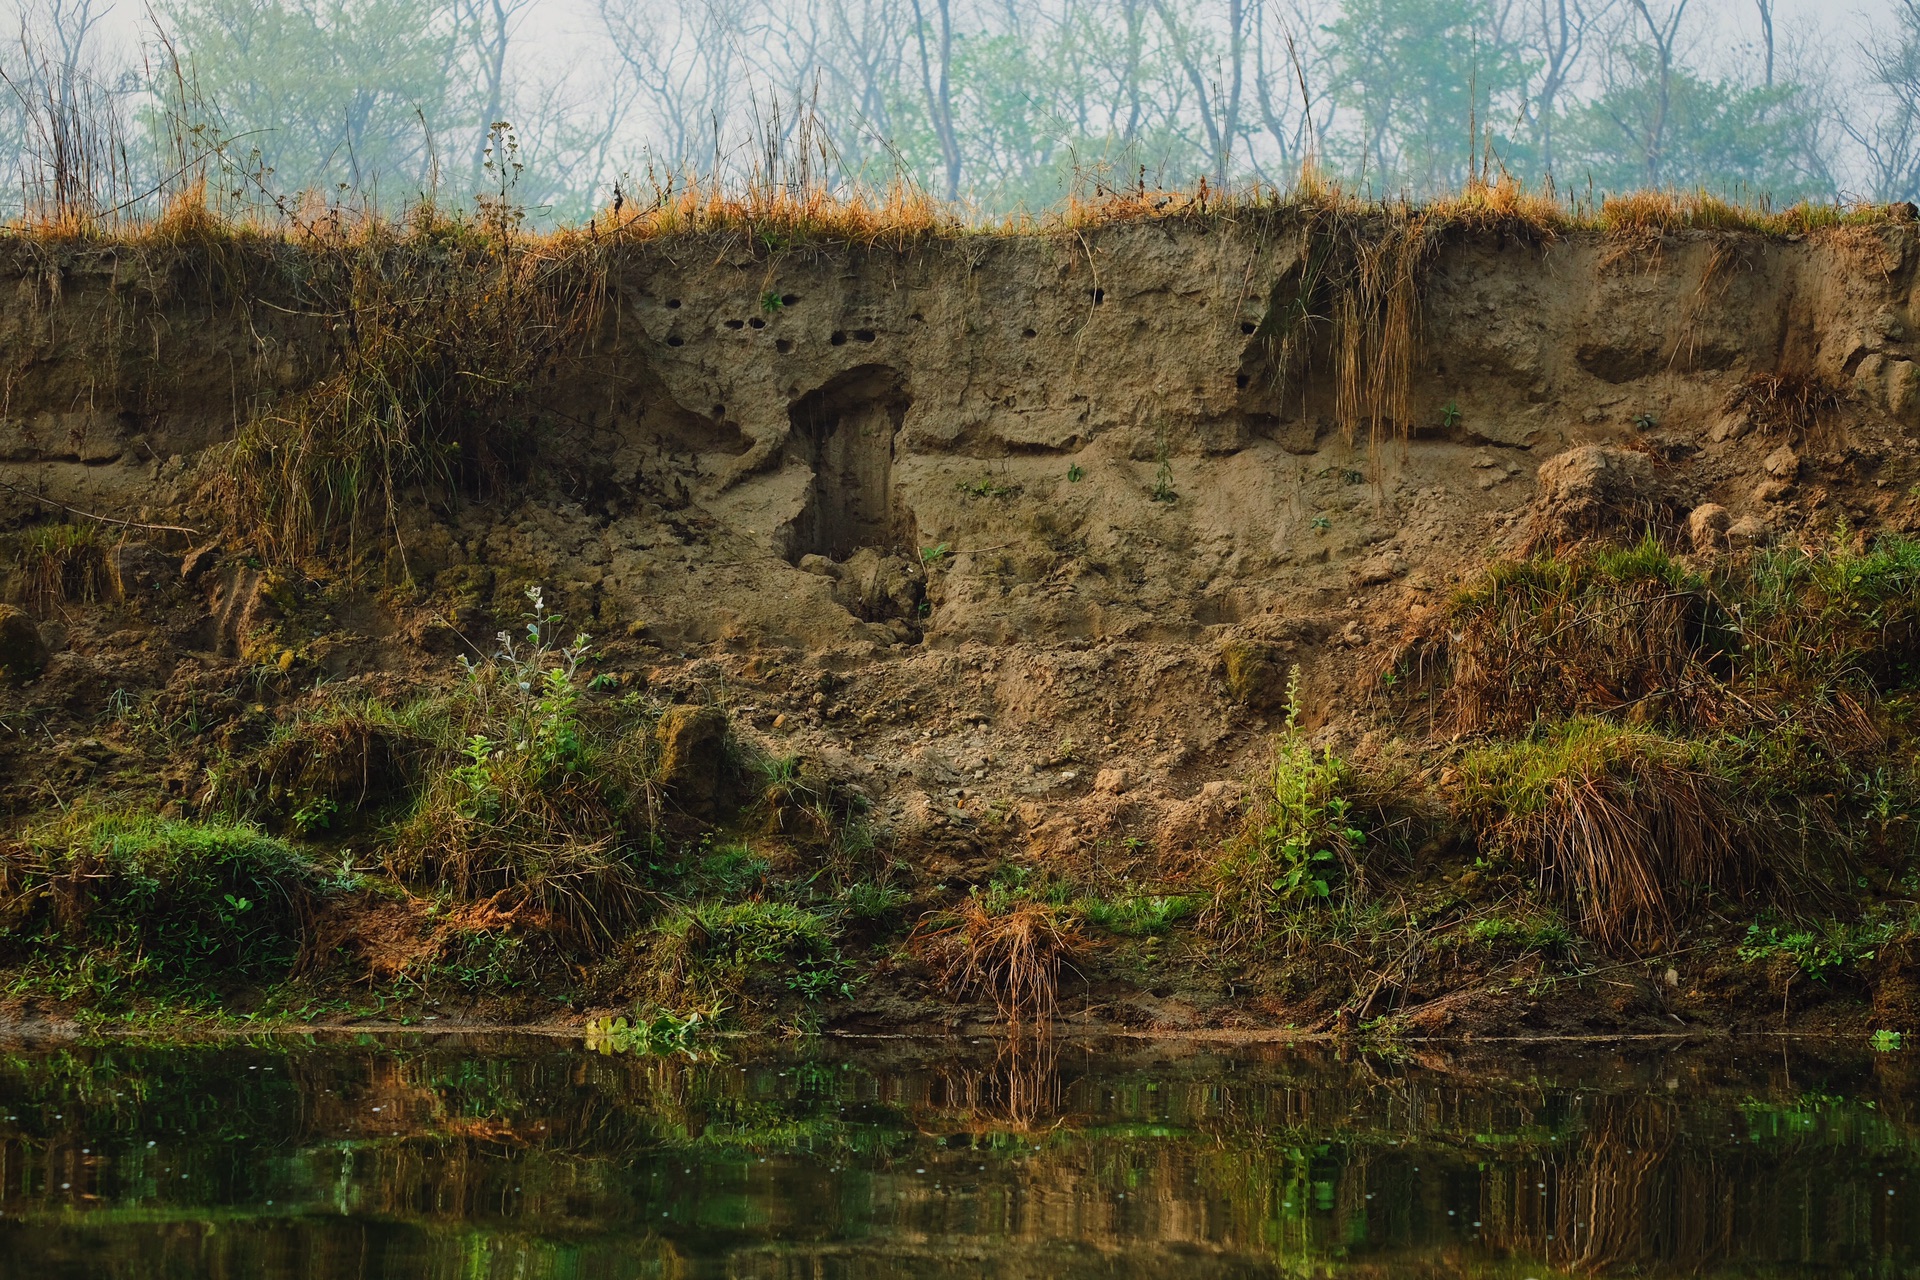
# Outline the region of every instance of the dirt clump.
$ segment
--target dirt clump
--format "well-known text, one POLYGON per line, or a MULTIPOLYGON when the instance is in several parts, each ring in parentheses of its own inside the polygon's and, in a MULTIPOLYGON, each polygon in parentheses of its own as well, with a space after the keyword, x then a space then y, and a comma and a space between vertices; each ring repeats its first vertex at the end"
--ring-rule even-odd
POLYGON ((0 681, 21 685, 37 677, 44 668, 49 656, 48 649, 32 617, 16 607, 0 604, 0 681))

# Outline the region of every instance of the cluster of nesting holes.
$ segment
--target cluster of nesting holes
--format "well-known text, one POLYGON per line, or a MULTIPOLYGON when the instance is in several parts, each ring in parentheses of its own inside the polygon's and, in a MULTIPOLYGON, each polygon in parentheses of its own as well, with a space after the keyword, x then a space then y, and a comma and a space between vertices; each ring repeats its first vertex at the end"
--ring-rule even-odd
POLYGON ((844 345, 850 337, 856 342, 865 343, 871 343, 875 341, 877 336, 875 331, 870 329, 858 329, 849 333, 845 331, 833 331, 829 340, 831 345, 836 346, 844 345))
MULTIPOLYGON (((742 329, 763 330, 768 326, 764 318, 756 316, 744 320, 736 318, 723 320, 723 328, 737 332, 742 329)), ((789 293, 778 297, 781 310, 796 305, 801 300, 798 295, 789 293)), ((788 339, 777 339, 775 345, 777 351, 782 354, 791 352, 794 344, 788 339)), ((684 345, 684 338, 678 335, 671 335, 666 340, 666 345, 677 348, 684 345)), ((683 306, 679 298, 669 298, 663 303, 668 310, 678 310, 683 306)), ((844 341, 844 335, 836 333, 834 339, 836 346, 844 341)), ((873 341, 873 336, 870 331, 860 331, 866 335, 862 341, 873 341)))

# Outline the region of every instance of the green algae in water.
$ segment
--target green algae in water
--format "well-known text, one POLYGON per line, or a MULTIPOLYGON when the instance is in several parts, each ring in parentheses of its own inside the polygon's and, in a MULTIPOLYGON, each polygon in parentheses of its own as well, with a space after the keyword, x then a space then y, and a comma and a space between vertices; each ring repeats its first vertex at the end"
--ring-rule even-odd
POLYGON ((1742 1048, 1529 1058, 1507 1053, 1423 1064, 1277 1046, 1200 1053, 1155 1043, 1007 1047, 982 1043, 830 1041, 733 1053, 732 1060, 597 1054, 548 1039, 358 1038, 317 1043, 159 1048, 73 1047, 0 1053, 0 1276, 485 1278, 993 1276, 1897 1276, 1920 1270, 1920 1079, 1908 1054, 1742 1048))

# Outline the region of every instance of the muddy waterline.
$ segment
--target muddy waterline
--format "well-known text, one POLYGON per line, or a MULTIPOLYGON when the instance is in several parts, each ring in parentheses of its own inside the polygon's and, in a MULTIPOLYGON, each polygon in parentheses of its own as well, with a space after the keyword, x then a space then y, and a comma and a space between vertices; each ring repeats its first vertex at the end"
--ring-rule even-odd
POLYGON ((1196 1047, 1157 1042, 818 1041, 767 1046, 727 1042, 710 1058, 607 1055, 552 1038, 373 1037, 178 1047, 14 1047, 0 1054, 0 1276, 163 1277, 740 1277, 1454 1275, 1894 1276, 1920 1272, 1920 1062, 1917 1054, 1755 1040, 1690 1049, 1662 1045, 1342 1055, 1323 1046, 1196 1047))

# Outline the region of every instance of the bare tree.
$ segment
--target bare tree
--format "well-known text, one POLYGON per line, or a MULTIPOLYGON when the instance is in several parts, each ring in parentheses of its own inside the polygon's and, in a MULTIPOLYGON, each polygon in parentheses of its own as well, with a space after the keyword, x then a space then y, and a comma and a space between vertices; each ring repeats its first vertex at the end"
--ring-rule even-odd
MULTIPOLYGON (((1595 12, 1580 0, 1531 0, 1527 6, 1525 43, 1539 61, 1538 77, 1524 107, 1539 149, 1541 173, 1550 176, 1555 172, 1554 129, 1562 98, 1577 74, 1595 12)), ((1602 11, 1610 0, 1599 0, 1594 8, 1602 11)))
POLYGON ((746 51, 757 6, 750 0, 691 0, 671 8, 651 0, 598 0, 598 11, 613 52, 633 78, 638 97, 649 105, 648 122, 661 145, 663 158, 674 168, 700 167, 705 162, 717 167, 722 161, 722 138, 749 94, 751 64, 746 51))
POLYGON ((1889 29, 1861 47, 1869 91, 1878 108, 1871 116, 1861 118, 1850 112, 1841 117, 1842 126, 1864 154, 1871 193, 1880 200, 1911 200, 1920 195, 1920 0, 1894 0, 1889 29))
POLYGON ((1245 0, 1225 0, 1225 43, 1224 67, 1211 68, 1216 73, 1209 76, 1209 43, 1203 19, 1176 13, 1168 0, 1153 0, 1171 50, 1192 87, 1210 155, 1212 175, 1217 186, 1226 187, 1231 177, 1234 151, 1241 134, 1242 95, 1252 6, 1245 0))
POLYGON ((1680 0, 1666 5, 1650 5, 1648 0, 1627 0, 1644 25, 1648 47, 1653 55, 1651 109, 1640 128, 1638 141, 1643 157, 1645 180, 1648 186, 1658 186, 1662 180, 1678 42, 1689 0, 1680 0))
POLYGON ((938 29, 933 33, 932 52, 929 48, 929 27, 922 0, 911 0, 914 17, 922 84, 930 120, 942 153, 944 196, 949 201, 958 200, 962 167, 962 157, 954 121, 952 82, 953 41, 954 35, 950 0, 928 0, 938 21, 938 29))

